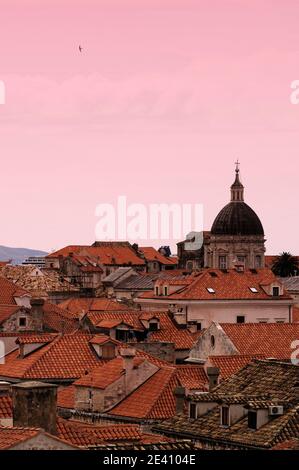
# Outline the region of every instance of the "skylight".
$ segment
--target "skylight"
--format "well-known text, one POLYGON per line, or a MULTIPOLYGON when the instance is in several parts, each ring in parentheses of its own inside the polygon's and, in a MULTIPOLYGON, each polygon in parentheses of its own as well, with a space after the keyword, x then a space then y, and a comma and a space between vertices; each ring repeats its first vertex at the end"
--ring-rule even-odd
POLYGON ((251 292, 254 293, 258 293, 258 290, 254 287, 250 287, 251 292))
POLYGON ((215 292, 215 290, 213 288, 209 287, 208 286, 207 290, 209 293, 214 294, 215 292))

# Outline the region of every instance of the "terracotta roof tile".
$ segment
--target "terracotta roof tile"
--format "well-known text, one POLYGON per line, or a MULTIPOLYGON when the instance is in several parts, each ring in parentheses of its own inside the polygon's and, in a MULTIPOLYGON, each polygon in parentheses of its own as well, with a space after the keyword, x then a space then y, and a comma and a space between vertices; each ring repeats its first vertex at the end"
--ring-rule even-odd
POLYGON ((8 449, 13 446, 36 436, 40 433, 40 429, 34 428, 21 428, 13 427, 15 428, 0 427, 0 450, 8 449))
POLYGON ((71 298, 59 304, 59 306, 70 313, 74 318, 78 318, 87 313, 87 312, 100 311, 113 311, 126 310, 129 308, 121 303, 110 299, 104 298, 71 298))
POLYGON ((21 297, 27 295, 29 295, 27 291, 16 285, 14 283, 3 277, 0 277, 0 305, 16 305, 15 297, 21 297))
POLYGON ((152 376, 143 384, 134 391, 119 404, 114 407, 108 414, 115 416, 122 416, 135 418, 158 419, 163 419, 174 415, 175 409, 175 398, 173 394, 173 390, 179 383, 176 373, 175 368, 163 367, 152 376))
MULTIPOLYGON (((106 364, 95 368, 88 374, 82 377, 73 383, 76 386, 83 386, 104 389, 111 384, 121 377, 125 372, 125 366, 122 357, 118 357, 111 360, 106 364)), ((138 368, 138 367, 145 359, 138 357, 134 357, 134 368, 138 368)))
POLYGON ((241 355, 263 355, 268 358, 289 359, 293 350, 291 346, 292 341, 298 340, 299 336, 299 324, 291 324, 287 323, 283 324, 277 323, 256 323, 236 324, 222 323, 220 325, 233 343, 241 355))
POLYGON ((10 316, 17 312, 17 311, 21 310, 22 307, 19 306, 15 304, 13 305, 0 305, 0 324, 1 324, 11 317, 10 316))
POLYGON ((140 257, 137 254, 128 242, 97 242, 91 246, 72 245, 63 248, 53 253, 49 254, 46 258, 50 259, 53 258, 58 258, 60 255, 65 257, 72 253, 83 256, 90 256, 96 258, 100 264, 107 265, 124 265, 141 266, 145 264, 145 261, 140 257))
MULTIPOLYGON (((140 295, 140 298, 174 299, 187 300, 233 300, 267 300, 274 298, 267 294, 264 288, 274 282, 279 282, 270 269, 247 270, 244 272, 239 272, 234 269, 227 270, 227 272, 217 269, 212 269, 208 268, 195 275, 190 285, 185 286, 180 290, 173 293, 167 296, 156 296, 154 292, 146 292, 140 295), (258 292, 251 292, 251 287, 255 288, 258 292), (214 292, 210 293, 207 288, 212 288, 214 292)), ((278 299, 292 299, 286 291, 283 295, 278 297, 278 299)))
POLYGON ((199 390, 206 391, 208 384, 208 379, 203 366, 201 365, 190 365, 176 365, 177 375, 181 383, 186 389, 191 390, 199 390))
POLYGON ((210 356, 209 361, 213 366, 219 368, 220 372, 220 378, 225 379, 231 376, 237 372, 250 362, 255 359, 262 359, 266 356, 257 354, 255 355, 243 355, 221 356, 210 356))
POLYGON ((151 262, 156 261, 160 263, 161 265, 165 265, 169 266, 176 265, 178 261, 177 258, 167 257, 162 254, 157 250, 153 247, 139 247, 139 252, 141 252, 146 260, 151 262))
POLYGON ((12 400, 10 396, 6 395, 1 395, 0 398, 0 419, 4 419, 11 418, 12 416, 12 400))
POLYGON ((116 327, 116 321, 131 325, 135 331, 145 331, 145 327, 141 320, 150 320, 151 318, 155 318, 159 319, 160 327, 157 331, 150 331, 147 335, 146 342, 171 342, 175 344, 175 349, 180 350, 191 349, 197 337, 190 333, 189 330, 178 328, 171 318, 168 312, 154 311, 150 312, 137 310, 126 310, 128 311, 110 312, 92 312, 88 313, 87 317, 95 327, 112 328, 116 327))
POLYGON ((89 340, 93 338, 93 335, 80 334, 75 334, 59 336, 54 339, 48 344, 31 353, 23 358, 18 357, 20 351, 15 351, 7 355, 5 364, 0 364, 0 377, 28 378, 33 379, 64 379, 73 380, 80 377, 87 371, 104 361, 96 357, 96 354, 89 344, 89 340))

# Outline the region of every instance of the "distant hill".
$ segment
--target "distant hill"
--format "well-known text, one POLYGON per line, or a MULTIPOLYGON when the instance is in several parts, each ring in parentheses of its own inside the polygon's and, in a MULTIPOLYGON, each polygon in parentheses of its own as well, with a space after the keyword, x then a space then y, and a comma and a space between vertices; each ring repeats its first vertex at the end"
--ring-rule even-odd
POLYGON ((13 264, 19 264, 23 262, 24 260, 30 256, 46 256, 48 253, 38 250, 23 248, 13 248, 2 246, 0 246, 0 261, 3 261, 12 260, 13 264))

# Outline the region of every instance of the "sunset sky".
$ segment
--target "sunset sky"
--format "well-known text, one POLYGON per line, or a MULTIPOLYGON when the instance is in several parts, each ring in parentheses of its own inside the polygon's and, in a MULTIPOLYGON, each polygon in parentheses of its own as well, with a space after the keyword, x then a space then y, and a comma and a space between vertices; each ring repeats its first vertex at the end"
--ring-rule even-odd
MULTIPOLYGON (((208 229, 219 211, 229 200, 229 189, 234 177, 234 161, 241 161, 241 175, 245 188, 245 201, 257 212, 264 226, 268 255, 287 249, 298 255, 298 209, 299 107, 290 103, 291 82, 299 78, 299 2, 292 0, 94 0, 0 0, 0 78, 6 86, 6 103, 0 106, 0 149, 1 167, 0 202, 1 228, 0 245, 51 250, 67 244, 89 244, 95 240, 95 208, 100 203, 115 203, 118 195, 126 195, 129 203, 202 203, 204 207, 204 227, 208 229)), ((159 246, 159 241, 146 244, 159 246)))

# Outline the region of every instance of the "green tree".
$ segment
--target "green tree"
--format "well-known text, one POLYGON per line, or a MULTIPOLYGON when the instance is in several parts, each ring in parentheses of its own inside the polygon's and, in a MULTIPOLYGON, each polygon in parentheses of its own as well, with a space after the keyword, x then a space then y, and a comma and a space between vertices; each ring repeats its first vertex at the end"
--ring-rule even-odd
POLYGON ((276 258, 273 264, 272 269, 273 273, 278 276, 283 277, 287 277, 297 275, 299 275, 299 266, 297 258, 290 253, 288 252, 283 252, 277 257, 276 258))

